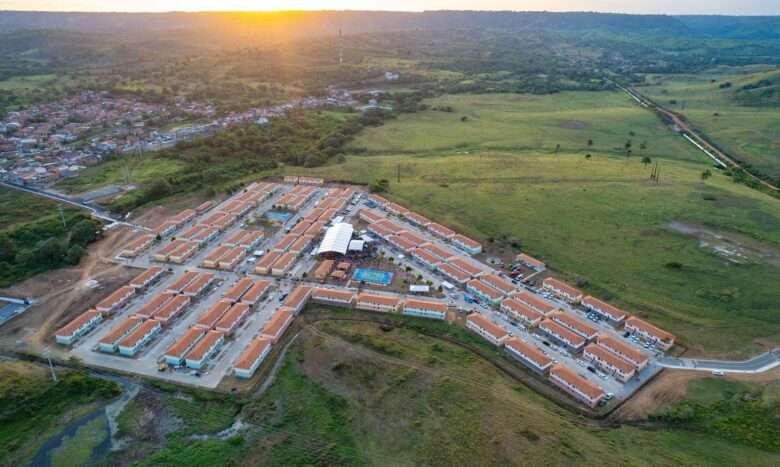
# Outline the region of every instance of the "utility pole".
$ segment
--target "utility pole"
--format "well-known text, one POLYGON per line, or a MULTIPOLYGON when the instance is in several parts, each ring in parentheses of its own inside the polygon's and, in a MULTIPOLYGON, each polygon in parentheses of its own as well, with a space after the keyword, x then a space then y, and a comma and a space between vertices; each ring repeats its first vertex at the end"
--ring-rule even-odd
POLYGON ((58 204, 58 209, 61 221, 64 229, 67 229, 67 226, 62 207, 62 205, 58 204))
POLYGON ((44 348, 43 352, 43 356, 47 359, 50 369, 52 377, 52 379, 55 383, 58 382, 58 381, 50 355, 50 350, 48 346, 44 348))

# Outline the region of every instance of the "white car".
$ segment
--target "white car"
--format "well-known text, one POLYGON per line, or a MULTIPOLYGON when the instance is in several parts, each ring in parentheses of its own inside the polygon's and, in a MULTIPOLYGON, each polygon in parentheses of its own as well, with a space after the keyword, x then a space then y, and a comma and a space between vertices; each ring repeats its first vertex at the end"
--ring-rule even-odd
POLYGON ((713 370, 712 373, 712 375, 717 376, 723 376, 726 374, 723 371, 719 370, 713 370))

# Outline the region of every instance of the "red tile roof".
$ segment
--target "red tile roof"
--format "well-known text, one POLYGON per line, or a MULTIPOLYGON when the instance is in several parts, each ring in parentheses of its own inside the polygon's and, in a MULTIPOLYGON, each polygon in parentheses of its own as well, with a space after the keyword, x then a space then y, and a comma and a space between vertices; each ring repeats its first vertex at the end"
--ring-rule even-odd
POLYGON ((312 298, 317 299, 348 301, 354 300, 356 294, 353 290, 341 289, 319 288, 313 288, 312 298))
POLYGON ((584 351, 593 355, 598 358, 607 362, 608 364, 626 374, 636 370, 636 366, 633 364, 616 355, 604 348, 596 344, 590 344, 585 347, 584 351))
POLYGON ((255 337, 250 343, 235 362, 234 368, 245 370, 249 370, 262 353, 266 350, 267 347, 271 346, 271 340, 263 337, 255 337))
POLYGON ((64 326, 60 330, 55 333, 56 336, 72 336, 88 322, 96 317, 102 315, 94 309, 91 309, 84 312, 64 326))
POLYGON ((639 350, 615 337, 605 334, 600 334, 598 337, 598 343, 624 356, 637 364, 642 365, 648 360, 648 356, 644 354, 639 350))
POLYGON ((565 312, 561 311, 556 311, 549 316, 554 320, 582 335, 590 338, 591 337, 597 335, 598 331, 597 328, 586 323, 580 319, 565 312))
POLYGON ((482 294, 488 297, 492 300, 496 300, 500 299, 503 295, 499 292, 493 288, 488 286, 476 279, 473 279, 467 283, 467 286, 477 290, 482 294))
POLYGON ((202 328, 195 327, 191 327, 172 345, 169 348, 164 354, 167 356, 182 358, 189 348, 190 349, 195 341, 205 334, 206 330, 202 328))
POLYGON ((114 344, 136 326, 142 322, 141 318, 135 316, 131 316, 115 327, 100 340, 100 343, 105 344, 114 344))
POLYGON ((551 369, 551 375, 554 375, 567 382, 592 399, 596 399, 604 395, 603 390, 577 374, 573 371, 561 364, 556 364, 551 369))
POLYGON ((627 313, 620 309, 610 304, 591 296, 587 296, 580 302, 587 307, 589 305, 600 310, 603 313, 608 315, 617 321, 624 319, 627 315, 627 313))
POLYGON ((414 298, 407 298, 404 303, 404 308, 410 307, 413 308, 428 310, 445 313, 447 312, 448 308, 446 303, 438 300, 430 300, 414 298))
POLYGON ((204 338, 201 339, 190 352, 188 352, 186 356, 187 360, 197 361, 201 360, 214 345, 217 341, 224 337, 223 333, 219 331, 209 331, 204 338))
POLYGON ((363 302, 378 304, 378 305, 396 307, 400 302, 400 297, 396 295, 383 295, 366 292, 362 292, 358 294, 357 299, 358 303, 363 302))
POLYGON ((500 339, 508 335, 508 332, 484 316, 478 313, 473 313, 467 316, 467 320, 478 326, 483 329, 496 338, 500 339))
POLYGON ((572 297, 583 296, 582 292, 578 289, 569 285, 564 282, 552 277, 548 277, 543 280, 543 285, 560 291, 572 297))
POLYGON ((526 292, 523 291, 513 296, 514 299, 521 302, 538 311, 542 313, 547 314, 557 309, 557 306, 537 296, 537 295, 526 292))
POLYGON ((642 330, 660 340, 670 342, 674 340, 675 336, 657 327, 638 318, 634 317, 629 317, 626 321, 626 325, 630 325, 642 330))
POLYGON ((549 331, 553 334, 565 339, 571 346, 578 347, 585 343, 586 339, 578 334, 549 319, 545 319, 540 323, 539 328, 549 331))
POLYGON ((541 349, 522 340, 516 337, 513 337, 505 341, 505 345, 520 353, 540 367, 544 367, 552 363, 552 359, 545 354, 541 349))

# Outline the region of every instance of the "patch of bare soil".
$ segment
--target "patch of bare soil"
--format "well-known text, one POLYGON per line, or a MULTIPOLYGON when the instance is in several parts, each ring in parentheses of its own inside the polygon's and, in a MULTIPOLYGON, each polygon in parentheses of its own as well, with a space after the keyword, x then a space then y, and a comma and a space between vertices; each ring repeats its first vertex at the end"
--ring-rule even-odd
POLYGON ((38 352, 48 343, 52 333, 79 314, 105 297, 138 274, 138 270, 117 265, 111 261, 117 249, 126 242, 131 233, 128 229, 120 229, 109 233, 102 239, 89 247, 86 256, 78 266, 51 271, 31 278, 4 291, 10 295, 34 298, 36 302, 28 311, 0 328, 0 346, 11 349, 38 352), (89 280, 98 280, 99 287, 91 288, 86 285, 89 280))
POLYGON ((588 129, 590 125, 587 122, 578 120, 566 120, 560 123, 560 127, 565 129, 580 130, 588 129))
POLYGON ((678 402, 684 398, 687 392, 688 382, 694 379, 706 376, 700 372, 673 371, 665 370, 609 416, 616 421, 633 421, 646 419, 651 414, 655 413, 662 407, 678 402))
POLYGON ((667 223, 665 227, 669 230, 676 233, 697 239, 700 247, 720 256, 729 261, 737 264, 756 263, 764 263, 780 267, 780 250, 769 244, 739 233, 726 231, 722 229, 715 229, 707 226, 676 221, 667 223))
MULTIPOLYGON (((155 227, 160 224, 169 217, 174 215, 186 208, 193 208, 199 205, 207 199, 202 196, 196 195, 190 195, 166 199, 164 204, 156 205, 148 208, 144 208, 138 212, 131 215, 128 220, 134 223, 150 227, 155 227)), ((220 201, 216 198, 208 198, 218 202, 220 201)))
MULTIPOLYGON (((686 396, 689 382, 695 379, 714 377, 706 372, 665 370, 650 383, 643 388, 628 401, 610 415, 610 419, 617 421, 634 421, 646 419, 650 415, 657 412, 661 409, 680 401, 686 396)), ((738 381, 763 384, 780 381, 780 366, 770 371, 758 374, 729 374, 720 378, 738 381)))

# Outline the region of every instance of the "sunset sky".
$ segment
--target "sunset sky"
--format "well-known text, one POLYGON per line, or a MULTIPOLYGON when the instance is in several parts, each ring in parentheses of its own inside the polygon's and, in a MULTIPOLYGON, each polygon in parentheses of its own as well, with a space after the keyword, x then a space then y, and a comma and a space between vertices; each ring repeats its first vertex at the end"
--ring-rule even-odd
POLYGON ((391 2, 382 2, 362 0, 111 0, 0 0, 0 10, 96 11, 184 11, 251 10, 378 10, 396 10, 411 11, 448 9, 453 10, 496 10, 601 11, 635 13, 700 14, 780 15, 780 0, 395 0, 391 2))

